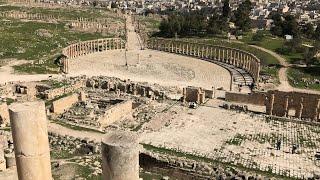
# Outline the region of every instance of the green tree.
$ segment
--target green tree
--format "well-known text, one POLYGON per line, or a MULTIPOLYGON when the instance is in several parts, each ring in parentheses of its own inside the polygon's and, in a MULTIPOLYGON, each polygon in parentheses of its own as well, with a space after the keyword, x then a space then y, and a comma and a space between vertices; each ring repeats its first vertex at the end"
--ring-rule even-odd
POLYGON ((318 24, 316 29, 314 33, 314 36, 315 40, 320 40, 320 24, 318 24))
POLYGON ((222 9, 222 13, 220 19, 220 24, 221 30, 227 31, 229 28, 229 23, 231 14, 231 10, 229 0, 224 0, 223 6, 222 9))
POLYGON ((270 30, 272 34, 278 36, 282 37, 283 35, 283 24, 282 17, 280 13, 274 13, 271 17, 271 18, 273 21, 273 25, 270 30))
POLYGON ((318 48, 316 47, 306 47, 304 51, 304 59, 307 65, 307 66, 311 66, 311 65, 316 63, 319 60, 315 57, 318 51, 318 48))
POLYGON ((303 30, 302 28, 303 33, 305 36, 305 37, 309 38, 313 38, 314 36, 315 31, 313 25, 311 23, 307 23, 304 27, 303 25, 303 30))
POLYGON ((222 10, 222 17, 224 17, 228 19, 229 19, 231 14, 231 10, 229 0, 224 0, 222 10))
POLYGON ((284 16, 284 18, 285 19, 283 23, 283 35, 289 34, 287 35, 294 35, 292 36, 296 37, 300 35, 299 27, 295 17, 291 15, 288 15, 284 16))
POLYGON ((252 8, 252 4, 250 0, 245 0, 245 1, 241 3, 235 13, 235 24, 238 28, 238 29, 243 31, 247 31, 251 28, 251 24, 250 13, 252 8))
POLYGON ((257 31, 252 37, 252 41, 262 41, 264 37, 264 33, 261 31, 257 31))
POLYGON ((213 14, 208 21, 207 29, 207 33, 210 34, 216 34, 221 33, 222 28, 221 23, 220 17, 217 13, 213 13, 213 14))

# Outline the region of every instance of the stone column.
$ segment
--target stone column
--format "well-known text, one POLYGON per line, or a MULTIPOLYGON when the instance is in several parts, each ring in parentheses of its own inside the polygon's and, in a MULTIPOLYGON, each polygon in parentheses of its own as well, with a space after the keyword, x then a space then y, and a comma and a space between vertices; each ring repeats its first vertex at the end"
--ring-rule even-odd
POLYGON ((231 77, 230 84, 230 91, 233 91, 233 77, 232 73, 230 73, 231 77))
POLYGON ((139 180, 139 153, 137 136, 131 132, 125 132, 117 131, 106 135, 102 141, 102 179, 107 180, 124 180, 128 179, 133 180, 139 180))
POLYGON ((273 115, 273 110, 274 104, 275 94, 270 94, 269 98, 270 98, 266 105, 267 109, 266 110, 266 114, 271 115, 273 115))
POLYGON ((226 62, 225 57, 225 49, 222 49, 222 62, 226 62))
POLYGON ((289 104, 289 98, 287 95, 285 98, 285 103, 284 108, 285 112, 284 116, 287 117, 289 116, 289 108, 288 110, 289 104))
POLYGON ((45 105, 43 101, 35 101, 37 102, 16 103, 12 104, 9 108, 12 131, 16 161, 16 163, 19 180, 52 180, 50 158, 50 154, 48 137, 47 126, 47 119, 45 111, 45 105))
POLYGON ((301 119, 304 106, 303 105, 304 99, 305 98, 301 97, 299 105, 299 107, 296 111, 295 117, 299 118, 300 119, 301 119))
POLYGON ((320 103, 320 99, 317 99, 317 103, 316 110, 314 115, 313 120, 319 121, 319 113, 320 103))

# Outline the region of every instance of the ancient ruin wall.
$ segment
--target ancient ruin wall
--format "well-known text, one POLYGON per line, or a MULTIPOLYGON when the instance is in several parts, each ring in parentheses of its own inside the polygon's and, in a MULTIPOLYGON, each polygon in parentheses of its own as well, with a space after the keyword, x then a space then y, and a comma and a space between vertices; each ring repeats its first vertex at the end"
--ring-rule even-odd
POLYGON ((225 98, 227 101, 258 105, 263 106, 265 105, 266 109, 266 114, 271 115, 282 117, 295 117, 301 119, 307 119, 315 121, 319 121, 320 109, 320 94, 314 94, 299 92, 287 92, 275 90, 273 90, 266 92, 254 92, 250 94, 235 93, 231 92, 226 92, 225 98))
POLYGON ((43 94, 44 98, 48 100, 50 100, 62 95, 63 94, 67 94, 78 90, 83 87, 85 87, 85 82, 81 80, 69 85, 58 88, 46 90, 43 94))
POLYGON ((260 61, 257 57, 252 54, 238 49, 221 46, 210 45, 206 44, 195 43, 182 41, 165 39, 155 38, 149 40, 148 44, 148 48, 161 51, 185 55, 192 56, 210 61, 218 61, 233 65, 236 67, 246 70, 253 78, 255 81, 259 81, 260 61))
POLYGON ((69 59, 71 59, 89 54, 110 50, 123 49, 125 48, 125 41, 120 38, 107 38, 105 39, 101 39, 85 41, 77 43, 70 45, 62 50, 63 57, 62 60, 63 67, 62 70, 65 74, 69 72, 69 59))
POLYGON ((0 124, 3 125, 9 125, 10 120, 9 117, 9 110, 7 104, 4 102, 0 102, 0 124))
POLYGON ((193 87, 189 86, 191 87, 187 87, 183 89, 183 102, 198 102, 196 103, 200 104, 204 103, 205 97, 205 91, 201 88, 197 87, 193 87))
POLYGON ((132 104, 133 102, 130 100, 126 101, 124 101, 120 103, 117 104, 106 111, 103 116, 98 119, 100 120, 98 120, 102 127, 107 126, 111 124, 116 121, 120 120, 122 118, 131 114, 132 112, 133 107, 132 104))
POLYGON ((293 116, 297 118, 311 119, 312 120, 319 121, 320 103, 320 95, 318 94, 313 94, 298 92, 286 92, 278 91, 274 90, 276 91, 268 91, 268 93, 266 103, 266 110, 267 114, 271 115, 280 116, 293 116))
POLYGON ((158 98, 162 99, 167 98, 166 93, 167 92, 162 91, 159 87, 146 85, 142 83, 138 83, 129 81, 125 81, 121 80, 118 78, 110 78, 106 77, 105 79, 96 77, 87 80, 86 86, 88 87, 95 88, 99 88, 104 89, 108 91, 113 91, 119 94, 123 92, 123 93, 127 93, 135 95, 139 95, 145 97, 154 98, 158 98))
POLYGON ((59 99, 55 101, 53 101, 52 106, 52 112, 58 114, 62 114, 60 113, 66 112, 64 111, 70 108, 76 103, 79 101, 79 95, 77 94, 73 94, 71 95, 70 95, 66 97, 59 99))
POLYGON ((235 102, 247 104, 251 104, 255 105, 264 106, 265 104, 266 97, 266 93, 264 92, 253 92, 249 94, 245 93, 227 92, 226 91, 225 98, 226 101, 235 102))

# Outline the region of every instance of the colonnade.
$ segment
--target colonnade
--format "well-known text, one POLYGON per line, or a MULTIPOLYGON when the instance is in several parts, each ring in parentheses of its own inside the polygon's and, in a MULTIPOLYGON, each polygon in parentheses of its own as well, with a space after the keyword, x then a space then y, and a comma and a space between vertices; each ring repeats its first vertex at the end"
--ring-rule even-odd
POLYGON ((3 0, 0 2, 13 3, 35 3, 39 1, 34 0, 3 0))
POLYGON ((260 61, 257 57, 252 54, 238 49, 221 46, 210 45, 206 44, 195 43, 182 41, 166 39, 155 38, 148 40, 148 48, 161 51, 191 56, 212 60, 223 62, 245 70, 252 76, 255 81, 258 81, 259 77, 260 65, 260 61))
POLYGON ((97 52, 107 51, 108 50, 125 49, 125 41, 120 38, 108 38, 104 39, 101 39, 85 41, 73 44, 72 44, 68 46, 62 50, 63 57, 62 58, 63 69, 61 70, 65 73, 69 73, 69 59, 75 58, 81 56, 94 53, 97 52))
POLYGON ((19 19, 23 19, 40 20, 51 20, 56 19, 54 20, 58 19, 53 15, 48 15, 36 13, 30 13, 14 11, 10 11, 8 12, 1 12, 0 15, 1 17, 12 18, 19 19))
POLYGON ((108 27, 107 24, 103 24, 98 22, 91 21, 93 22, 89 21, 83 22, 73 21, 72 23, 71 21, 71 26, 76 28, 87 29, 95 28, 96 29, 106 29, 108 27))

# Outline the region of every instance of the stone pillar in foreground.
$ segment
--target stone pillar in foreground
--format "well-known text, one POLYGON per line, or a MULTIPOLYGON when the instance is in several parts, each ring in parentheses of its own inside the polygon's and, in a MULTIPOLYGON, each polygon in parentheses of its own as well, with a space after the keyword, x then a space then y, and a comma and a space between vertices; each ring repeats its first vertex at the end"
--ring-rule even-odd
POLYGON ((101 179, 108 180, 124 180, 128 179, 133 180, 139 180, 139 153, 137 136, 131 132, 114 132, 105 136, 102 142, 102 164, 103 178, 101 179))
POLYGON ((12 104, 9 108, 10 119, 12 130, 12 134, 13 138, 17 169, 19 180, 52 180, 50 158, 50 154, 48 137, 47 126, 47 118, 45 112, 45 106, 44 102, 40 101, 35 102, 17 103, 12 104))

